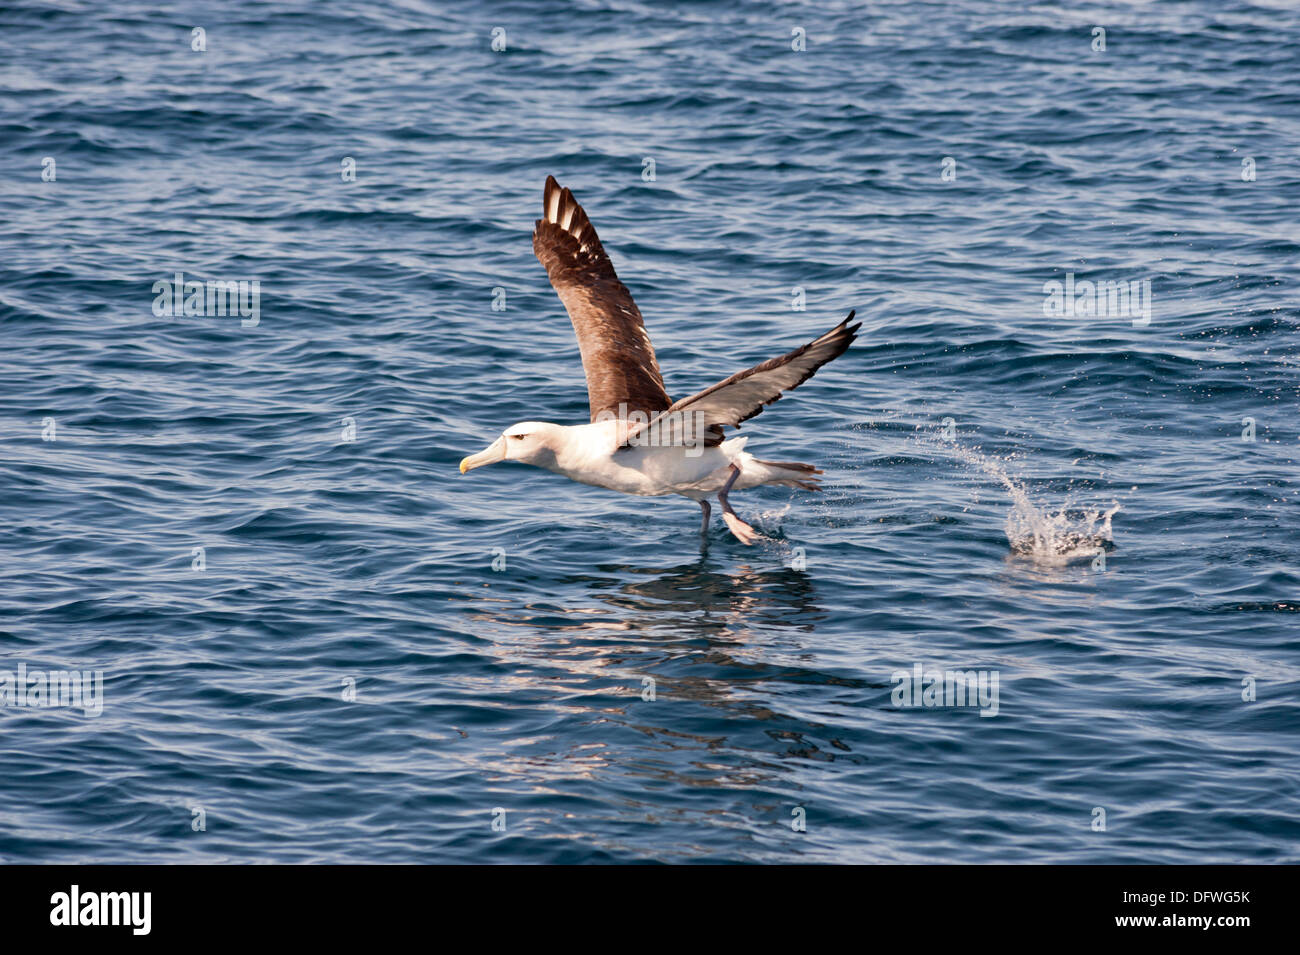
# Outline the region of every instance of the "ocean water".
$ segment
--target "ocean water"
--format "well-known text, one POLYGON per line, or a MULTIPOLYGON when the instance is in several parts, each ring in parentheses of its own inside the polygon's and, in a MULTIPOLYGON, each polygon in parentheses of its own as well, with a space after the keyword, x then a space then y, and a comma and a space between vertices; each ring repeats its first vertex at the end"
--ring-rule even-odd
POLYGON ((35 670, 103 674, 94 706, 0 706, 0 859, 9 862, 1300 862, 1299 220, 1300 8, 1286 2, 1004 3, 487 3, 40 3, 22 1, 0 10, 0 670, 14 674, 5 702, 37 704, 35 670), (742 429, 757 456, 824 467, 824 493, 767 487, 732 498, 766 537, 747 549, 717 521, 703 544, 691 501, 624 497, 509 463, 460 475, 456 464, 517 420, 585 421, 586 393, 570 324, 530 246, 548 173, 581 199, 644 315, 674 398, 812 339, 855 307, 864 329, 852 350, 742 429), (155 315, 155 284, 181 272, 186 279, 259 282, 244 315, 155 315), (917 668, 982 673, 983 703, 908 699, 917 668), (1085 308, 1082 282, 1119 282, 1141 308, 1085 308))

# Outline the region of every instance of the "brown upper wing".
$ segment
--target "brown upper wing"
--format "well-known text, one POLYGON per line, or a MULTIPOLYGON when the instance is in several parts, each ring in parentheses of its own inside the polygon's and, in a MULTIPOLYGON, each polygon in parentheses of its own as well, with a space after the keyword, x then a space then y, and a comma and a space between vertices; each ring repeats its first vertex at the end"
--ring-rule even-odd
POLYGON ((714 446, 723 440, 723 426, 735 426, 761 413, 765 406, 778 400, 784 391, 793 389, 808 379, 823 365, 844 353, 855 338, 861 323, 848 326, 856 313, 852 312, 833 329, 816 339, 782 356, 737 373, 705 390, 675 402, 661 417, 651 419, 648 425, 630 430, 627 440, 631 444, 640 432, 652 428, 658 442, 672 444, 690 443, 703 437, 706 446, 714 446))
POLYGON ((570 317, 577 336, 588 387, 591 420, 604 414, 622 418, 636 411, 650 418, 671 406, 643 319, 627 288, 620 281, 585 212, 567 188, 560 188, 554 177, 548 176, 544 189, 544 218, 537 220, 533 238, 534 249, 570 317))

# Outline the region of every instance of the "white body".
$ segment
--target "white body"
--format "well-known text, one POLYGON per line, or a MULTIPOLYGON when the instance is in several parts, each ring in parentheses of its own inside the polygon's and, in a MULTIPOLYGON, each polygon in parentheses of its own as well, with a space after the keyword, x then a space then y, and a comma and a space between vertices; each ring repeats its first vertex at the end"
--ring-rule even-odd
POLYGON ((540 422, 522 422, 507 429, 497 441, 483 451, 462 460, 461 472, 501 461, 516 461, 553 471, 578 482, 640 496, 678 494, 699 502, 719 492, 730 478, 734 467, 739 472, 730 489, 741 490, 765 484, 787 484, 808 474, 766 464, 744 451, 747 436, 728 440, 715 447, 639 446, 620 447, 628 430, 628 422, 613 419, 571 426, 540 422))
POLYGON ((727 481, 732 466, 738 467, 741 473, 732 487, 737 490, 751 488, 781 477, 779 469, 768 468, 743 450, 748 438, 744 437, 728 440, 715 447, 688 448, 679 446, 634 446, 617 450, 624 422, 611 420, 576 426, 550 426, 562 430, 562 440, 556 444, 553 460, 544 458, 531 462, 576 481, 629 494, 647 496, 679 494, 697 501, 717 493, 727 481))

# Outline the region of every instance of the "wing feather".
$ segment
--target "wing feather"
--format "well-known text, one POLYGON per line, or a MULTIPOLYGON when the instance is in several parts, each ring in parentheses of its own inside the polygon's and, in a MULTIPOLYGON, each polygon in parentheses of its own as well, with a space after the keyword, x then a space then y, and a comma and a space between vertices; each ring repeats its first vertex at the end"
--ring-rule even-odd
POLYGON ((765 407, 813 376, 820 367, 844 353, 854 340, 861 323, 848 326, 856 313, 852 312, 837 326, 818 338, 786 354, 737 373, 705 390, 677 401, 661 415, 651 418, 647 426, 631 429, 627 439, 629 445, 643 430, 654 429, 657 443, 676 444, 697 440, 703 434, 705 446, 713 446, 723 441, 723 426, 739 427, 740 423, 761 413, 765 407))
POLYGON ((563 188, 549 175, 544 188, 543 219, 537 220, 533 238, 535 251, 571 319, 577 337, 588 386, 591 421, 605 414, 623 418, 636 411, 650 419, 671 405, 643 319, 628 289, 621 283, 585 211, 567 188, 563 188))

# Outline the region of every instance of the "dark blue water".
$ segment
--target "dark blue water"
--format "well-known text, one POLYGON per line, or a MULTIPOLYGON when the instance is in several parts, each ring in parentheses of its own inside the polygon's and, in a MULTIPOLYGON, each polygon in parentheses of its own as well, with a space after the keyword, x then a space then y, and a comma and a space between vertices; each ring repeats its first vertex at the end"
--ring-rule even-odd
POLYGON ((363 3, 10 3, 0 14, 0 669, 103 671, 103 708, 0 707, 0 857, 7 861, 601 861, 1294 862, 1300 860, 1299 276, 1300 12, 1288 2, 1095 3, 700 4, 679 10, 637 3, 363 3), (826 493, 765 488, 732 499, 768 538, 746 549, 716 524, 703 549, 690 501, 623 497, 512 464, 459 475, 456 463, 519 419, 583 422, 587 401, 571 327, 530 246, 546 174, 574 188, 642 309, 674 398, 813 338, 855 307, 864 329, 854 349, 744 428, 757 456, 825 467, 826 493), (960 706, 895 706, 893 674, 918 665, 997 674, 997 716, 960 706), (258 324, 227 315, 155 316, 153 286, 181 271, 188 279, 260 282, 258 324), (1045 313, 1045 282, 1150 280, 1150 318, 1045 313))

